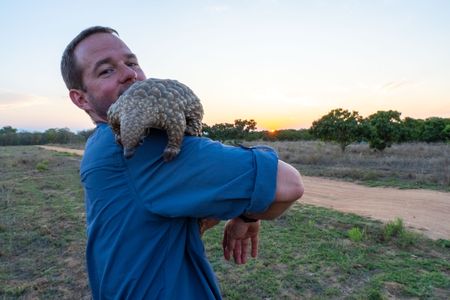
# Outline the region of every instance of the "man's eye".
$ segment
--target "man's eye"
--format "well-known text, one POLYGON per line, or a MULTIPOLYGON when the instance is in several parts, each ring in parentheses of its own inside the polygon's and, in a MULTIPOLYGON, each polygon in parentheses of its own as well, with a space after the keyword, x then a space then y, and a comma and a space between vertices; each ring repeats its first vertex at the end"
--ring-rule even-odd
POLYGON ((99 72, 99 76, 102 76, 111 74, 113 71, 113 69, 111 68, 107 68, 109 69, 105 69, 99 72))

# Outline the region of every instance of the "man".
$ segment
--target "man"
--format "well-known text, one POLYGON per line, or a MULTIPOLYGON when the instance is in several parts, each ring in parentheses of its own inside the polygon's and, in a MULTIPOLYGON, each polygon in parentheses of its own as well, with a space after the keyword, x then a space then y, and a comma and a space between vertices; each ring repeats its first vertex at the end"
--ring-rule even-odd
POLYGON ((162 154, 167 141, 166 132, 154 130, 137 150, 133 158, 128 160, 123 157, 121 147, 115 143, 113 133, 107 124, 107 109, 132 83, 146 78, 139 65, 137 58, 120 38, 115 30, 105 27, 91 27, 81 32, 66 48, 61 63, 62 76, 69 90, 69 96, 74 104, 85 111, 98 127, 87 143, 80 170, 81 179, 85 191, 87 218, 87 246, 86 253, 89 279, 94 299, 221 299, 220 292, 213 272, 206 257, 199 229, 199 219, 208 219, 207 225, 211 226, 218 222, 213 220, 229 220, 225 225, 223 245, 225 259, 233 257, 237 264, 246 263, 250 243, 253 257, 257 255, 259 219, 273 219, 280 215, 304 193, 300 175, 293 167, 279 160, 273 150, 267 147, 254 148, 232 147, 204 138, 185 136, 179 156, 168 164, 163 161, 162 154))

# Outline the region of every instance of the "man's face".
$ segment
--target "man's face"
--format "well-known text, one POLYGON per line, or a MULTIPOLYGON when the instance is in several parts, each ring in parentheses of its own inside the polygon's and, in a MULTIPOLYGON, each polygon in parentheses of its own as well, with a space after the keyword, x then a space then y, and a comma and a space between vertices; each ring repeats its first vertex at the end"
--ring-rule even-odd
POLYGON ((136 57, 122 41, 117 36, 107 33, 98 33, 88 37, 79 44, 75 49, 75 56, 78 66, 82 71, 82 79, 85 90, 71 90, 71 97, 75 104, 86 111, 95 122, 106 122, 107 110, 128 87, 136 81, 145 80, 145 75, 139 65, 136 57), (77 102, 74 100, 73 96, 78 97, 77 102))

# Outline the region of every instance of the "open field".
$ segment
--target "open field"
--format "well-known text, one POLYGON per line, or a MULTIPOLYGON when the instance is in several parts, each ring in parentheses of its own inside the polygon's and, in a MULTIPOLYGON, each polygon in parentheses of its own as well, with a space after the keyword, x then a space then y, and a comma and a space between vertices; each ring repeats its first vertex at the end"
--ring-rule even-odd
POLYGON ((79 179, 79 157, 48 151, 31 146, 21 147, 0 147, 0 229, 0 299, 28 298, 33 299, 88 299, 89 295, 84 262, 85 226, 83 194, 79 179))
MULTIPOLYGON (((349 182, 331 180, 319 177, 302 176, 306 187, 306 192, 300 202, 334 209, 340 211, 354 213, 386 222, 400 217, 408 227, 423 234, 434 239, 450 239, 450 219, 448 216, 450 213, 450 194, 446 192, 427 190, 407 189, 371 187, 367 187, 349 182)), ((84 150, 78 149, 71 149, 54 146, 39 146, 45 149, 57 151, 65 151, 69 153, 82 155, 84 150)))
MULTIPOLYGON (((276 222, 263 222, 260 257, 244 266, 237 266, 224 260, 221 256, 221 224, 204 235, 208 255, 220 280, 225 299, 348 299, 417 298, 450 299, 450 240, 433 241, 404 229, 403 225, 387 225, 355 215, 341 213, 322 208, 299 204, 276 222)), ((84 208, 83 197, 78 175, 79 157, 68 154, 52 152, 30 146, 26 147, 0 147, 0 264, 0 299, 34 298, 39 299, 89 299, 89 294, 84 267, 84 208)))
MULTIPOLYGON (((402 188, 423 188, 450 191, 450 144, 438 143, 433 144, 419 143, 394 144, 391 148, 387 148, 382 152, 378 152, 369 148, 367 144, 355 144, 349 145, 343 154, 337 144, 327 143, 316 141, 298 141, 296 142, 263 142, 278 150, 281 159, 291 163, 299 169, 304 175, 325 177, 356 182, 372 186, 388 186, 402 188)), ((243 143, 249 145, 258 143, 243 143)))

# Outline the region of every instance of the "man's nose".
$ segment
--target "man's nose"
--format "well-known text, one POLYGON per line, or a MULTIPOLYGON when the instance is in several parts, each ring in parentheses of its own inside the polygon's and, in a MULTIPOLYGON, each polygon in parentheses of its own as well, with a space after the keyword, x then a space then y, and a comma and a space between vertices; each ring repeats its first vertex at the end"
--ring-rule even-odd
POLYGON ((137 73, 132 67, 125 65, 121 67, 121 83, 133 82, 136 81, 137 77, 137 73))

